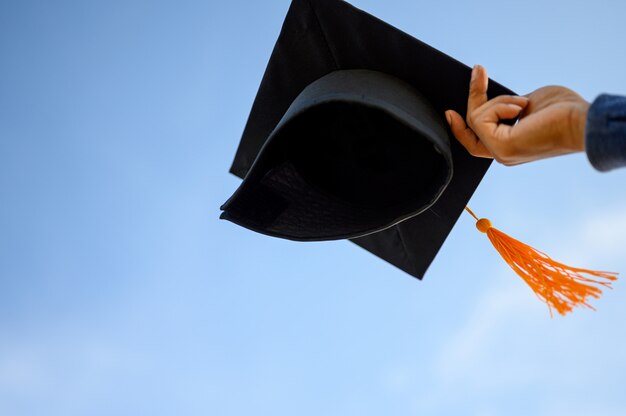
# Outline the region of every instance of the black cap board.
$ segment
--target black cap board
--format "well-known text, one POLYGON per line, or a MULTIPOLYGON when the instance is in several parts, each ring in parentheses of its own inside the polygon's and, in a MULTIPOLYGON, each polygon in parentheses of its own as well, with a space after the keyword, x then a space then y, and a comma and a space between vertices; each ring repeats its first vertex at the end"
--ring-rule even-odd
MULTIPOLYGON (((492 161, 471 156, 453 139, 443 114, 449 108, 465 115, 471 68, 382 21, 340 0, 293 0, 265 72, 230 171, 245 180, 222 207, 222 218, 260 233, 298 241, 348 239, 413 276, 421 279, 448 235, 492 161)), ((490 79, 489 98, 514 93, 490 79)))

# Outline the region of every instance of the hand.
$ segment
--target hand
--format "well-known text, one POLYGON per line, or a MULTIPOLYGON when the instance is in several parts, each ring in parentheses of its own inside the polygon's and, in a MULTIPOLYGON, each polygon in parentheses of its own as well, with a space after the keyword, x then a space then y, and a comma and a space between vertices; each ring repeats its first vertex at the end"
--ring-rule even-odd
POLYGON ((477 64, 472 71, 466 119, 453 110, 446 111, 446 117, 454 135, 470 154, 478 157, 493 158, 502 164, 510 166, 545 158, 584 150, 584 134, 587 114, 590 104, 575 92, 564 87, 556 86, 543 87, 525 96, 500 96, 491 100, 487 99, 488 76, 485 69, 477 64), (504 119, 512 119, 519 117, 518 121, 513 127, 499 122, 504 119))

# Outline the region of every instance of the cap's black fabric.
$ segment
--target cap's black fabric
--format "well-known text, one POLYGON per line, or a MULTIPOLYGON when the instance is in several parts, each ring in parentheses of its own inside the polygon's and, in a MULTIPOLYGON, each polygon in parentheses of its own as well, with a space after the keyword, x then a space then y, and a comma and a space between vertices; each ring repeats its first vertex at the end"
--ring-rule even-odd
POLYGON ((296 240, 306 241, 361 237, 386 228, 427 209, 437 200, 452 178, 452 159, 447 131, 441 119, 425 98, 410 85, 390 75, 368 70, 338 70, 326 75, 310 84, 298 95, 271 134, 242 185, 224 207, 223 217, 243 226, 270 235, 296 240))
MULTIPOLYGON (((230 172, 246 179, 224 206, 222 217, 256 231, 284 238, 307 241, 347 238, 419 279, 423 276, 490 164, 489 160, 471 157, 451 136, 443 119, 445 110, 454 109, 463 115, 466 111, 470 68, 341 0, 293 0, 262 81, 230 172)), ((489 97, 514 93, 490 80, 489 97)))

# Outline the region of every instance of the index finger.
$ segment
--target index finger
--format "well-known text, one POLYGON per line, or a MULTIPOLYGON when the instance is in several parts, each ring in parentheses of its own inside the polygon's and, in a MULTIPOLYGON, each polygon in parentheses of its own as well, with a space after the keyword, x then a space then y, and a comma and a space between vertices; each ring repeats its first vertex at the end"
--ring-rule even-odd
POLYGON ((488 101, 487 95, 488 81, 488 77, 485 68, 480 65, 475 65, 472 71, 468 101, 468 115, 488 101))

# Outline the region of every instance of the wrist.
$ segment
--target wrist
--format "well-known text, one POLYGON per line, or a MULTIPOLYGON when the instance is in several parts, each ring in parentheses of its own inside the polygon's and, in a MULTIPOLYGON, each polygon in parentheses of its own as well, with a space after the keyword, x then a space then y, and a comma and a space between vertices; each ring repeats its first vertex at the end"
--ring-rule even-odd
POLYGON ((585 150, 585 131, 590 103, 584 100, 580 100, 582 101, 573 108, 570 117, 570 126, 571 130, 568 138, 569 140, 568 146, 570 150, 577 152, 585 150))

